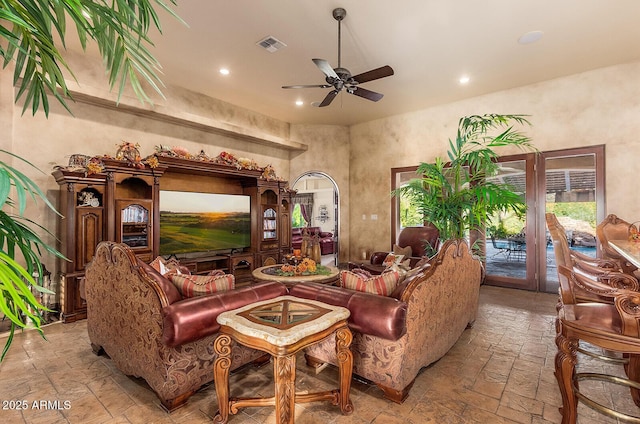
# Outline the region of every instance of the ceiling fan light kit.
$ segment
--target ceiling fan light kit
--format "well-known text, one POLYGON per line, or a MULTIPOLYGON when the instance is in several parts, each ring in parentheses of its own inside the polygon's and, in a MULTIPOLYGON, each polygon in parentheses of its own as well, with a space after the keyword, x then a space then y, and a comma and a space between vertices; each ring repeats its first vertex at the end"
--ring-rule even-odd
POLYGON ((334 69, 325 59, 312 59, 315 65, 324 73, 326 84, 306 85, 297 85, 283 86, 284 89, 311 88, 333 88, 321 102, 314 102, 313 105, 320 107, 324 107, 330 105, 334 98, 343 90, 351 94, 376 102, 383 98, 383 94, 368 90, 359 86, 359 84, 390 76, 394 74, 393 69, 389 66, 385 66, 378 68, 353 76, 348 69, 341 67, 341 21, 346 17, 346 10, 342 8, 335 8, 332 13, 333 18, 338 22, 338 66, 334 69))

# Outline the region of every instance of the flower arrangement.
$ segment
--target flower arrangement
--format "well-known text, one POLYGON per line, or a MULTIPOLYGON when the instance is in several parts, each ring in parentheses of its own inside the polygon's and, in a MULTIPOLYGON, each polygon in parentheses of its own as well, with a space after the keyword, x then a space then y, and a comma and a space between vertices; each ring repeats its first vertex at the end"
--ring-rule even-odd
POLYGON ((329 275, 331 270, 327 267, 321 265, 317 265, 315 261, 310 258, 306 257, 296 264, 289 264, 291 263, 284 264, 278 269, 276 270, 276 274, 282 276, 294 276, 317 275, 329 275))
POLYGON ((99 158, 94 157, 89 160, 89 161, 86 166, 89 175, 101 173, 104 169, 104 168, 103 164, 99 158))
POLYGON ((118 160, 125 160, 131 162, 140 162, 141 160, 139 149, 140 145, 138 143, 134 143, 123 141, 118 147, 115 158, 118 160))

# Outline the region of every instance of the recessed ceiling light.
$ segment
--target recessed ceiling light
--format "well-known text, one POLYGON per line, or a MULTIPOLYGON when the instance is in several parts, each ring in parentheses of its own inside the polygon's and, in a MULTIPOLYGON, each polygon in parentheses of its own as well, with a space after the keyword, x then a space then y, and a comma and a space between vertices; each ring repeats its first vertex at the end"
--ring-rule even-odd
POLYGON ((531 31, 524 34, 520 37, 519 36, 518 43, 521 44, 530 44, 539 41, 542 37, 544 33, 541 31, 537 30, 535 31, 531 31))
POLYGON ((459 83, 464 85, 465 84, 469 83, 470 79, 468 76, 463 76, 459 78, 459 83))
POLYGON ((304 102, 302 100, 298 100, 294 103, 298 106, 300 106, 304 105, 304 102))
POLYGON ((225 68, 222 68, 219 70, 220 74, 225 75, 229 75, 230 73, 229 69, 225 68))

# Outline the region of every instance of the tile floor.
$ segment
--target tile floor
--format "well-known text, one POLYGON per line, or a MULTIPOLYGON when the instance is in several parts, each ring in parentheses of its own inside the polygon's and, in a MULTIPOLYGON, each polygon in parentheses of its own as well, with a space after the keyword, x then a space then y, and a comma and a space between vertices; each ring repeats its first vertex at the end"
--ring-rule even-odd
MULTIPOLYGON (((554 326, 556 295, 482 286, 479 314, 476 325, 466 332, 446 356, 420 373, 407 401, 401 406, 386 400, 375 386, 359 381, 353 381, 351 396, 356 410, 351 416, 343 416, 329 403, 312 403, 296 406, 296 423, 352 423, 401 424, 435 423, 559 423, 560 396, 553 373, 555 349, 554 326)), ((143 381, 122 375, 105 356, 97 357, 91 352, 85 321, 69 324, 52 324, 46 328, 47 342, 32 331, 17 335, 9 354, 0 367, 0 423, 209 423, 217 408, 213 384, 194 394, 186 406, 169 415, 160 409, 156 398, 143 381), (16 401, 26 401, 27 409, 16 410, 16 401)), ((249 367, 231 375, 231 395, 272 395, 271 366, 259 368, 249 367)), ((334 386, 337 376, 336 370, 329 366, 316 376, 306 367, 303 357, 298 356, 297 390, 325 390, 334 386)), ((581 388, 603 403, 613 402, 629 411, 638 410, 628 399, 628 390, 606 387, 599 383, 593 385, 581 384, 581 388)), ((230 423, 274 423, 273 407, 243 409, 230 419, 230 423)), ((578 423, 615 423, 581 405, 578 423)), ((588 359, 585 366, 604 367, 588 359)))

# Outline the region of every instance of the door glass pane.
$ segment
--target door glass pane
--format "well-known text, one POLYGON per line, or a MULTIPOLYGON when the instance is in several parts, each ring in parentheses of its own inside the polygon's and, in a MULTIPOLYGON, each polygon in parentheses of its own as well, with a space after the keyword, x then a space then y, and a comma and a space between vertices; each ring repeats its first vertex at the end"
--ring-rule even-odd
MULTIPOLYGON (((396 228, 396 234, 406 227, 421 226, 425 223, 422 214, 414 204, 411 204, 410 200, 404 195, 397 196, 398 206, 398 211, 399 227, 396 228)), ((409 181, 419 178, 415 171, 397 172, 396 181, 396 185, 394 189, 400 188, 408 184, 409 181)))
MULTIPOLYGON (((489 217, 486 232, 486 269, 488 275, 513 279, 526 279, 527 246, 525 240, 526 216, 509 211, 495 214, 489 217)), ((499 162, 499 174, 489 180, 495 183, 508 184, 513 191, 521 195, 524 200, 526 196, 526 161, 522 160, 499 162)))
MULTIPOLYGON (((596 257, 596 227, 597 223, 596 206, 596 169, 595 154, 587 154, 583 155, 546 158, 545 163, 546 200, 545 210, 554 214, 565 229, 572 249, 593 257, 596 257)), ((552 243, 547 230, 546 267, 546 292, 558 292, 558 279, 552 243)))

